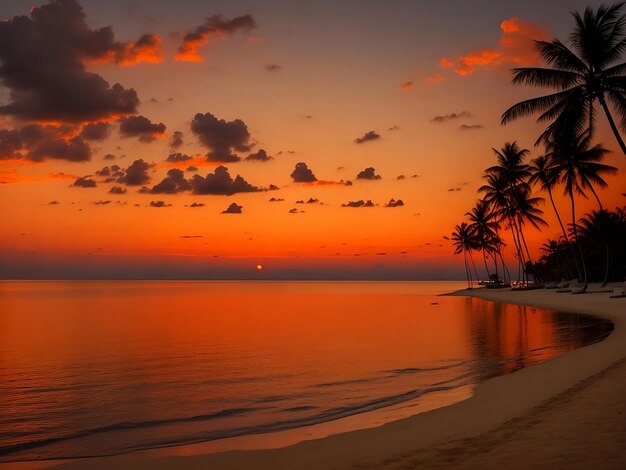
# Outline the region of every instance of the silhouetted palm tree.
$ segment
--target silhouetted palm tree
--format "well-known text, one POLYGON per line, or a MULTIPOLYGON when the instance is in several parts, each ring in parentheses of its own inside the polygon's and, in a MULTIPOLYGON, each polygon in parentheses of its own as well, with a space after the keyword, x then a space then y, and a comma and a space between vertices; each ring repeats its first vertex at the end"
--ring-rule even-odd
POLYGON ((557 39, 550 42, 536 41, 537 49, 550 68, 527 67, 514 69, 513 83, 544 88, 555 88, 558 92, 516 103, 502 115, 502 125, 512 120, 539 112, 538 122, 551 122, 536 142, 547 141, 569 134, 579 135, 586 128, 593 135, 595 121, 594 104, 596 100, 600 103, 617 141, 626 156, 626 147, 607 104, 607 100, 613 105, 620 119, 620 127, 626 131, 626 63, 618 63, 626 46, 626 20, 621 11, 624 3, 617 3, 609 7, 602 5, 595 12, 588 7, 583 14, 573 13, 576 25, 570 39, 571 49, 557 39))
POLYGON ((497 264, 496 253, 497 245, 494 241, 498 224, 496 214, 484 200, 479 200, 471 212, 466 213, 470 221, 469 229, 479 247, 482 252, 484 264, 488 278, 490 274, 486 259, 487 254, 493 257, 496 262, 496 275, 497 273, 497 264))
POLYGON ((455 249, 454 254, 463 254, 466 273, 469 288, 473 287, 472 282, 471 269, 468 260, 468 255, 471 260, 471 251, 478 248, 476 241, 467 223, 463 222, 459 225, 456 225, 451 237, 455 249))
POLYGON ((618 213, 608 211, 604 209, 597 211, 594 210, 590 213, 585 215, 579 220, 578 227, 581 237, 587 242, 591 249, 602 246, 605 252, 605 271, 602 286, 606 285, 608 279, 610 266, 611 250, 610 246, 613 240, 617 236, 620 226, 620 218, 618 213))
POLYGON ((570 197, 572 220, 572 226, 575 242, 578 248, 582 266, 583 282, 585 291, 587 284, 587 277, 586 266, 582 249, 578 239, 575 204, 575 193, 586 197, 585 190, 591 190, 602 209, 600 200, 595 190, 594 185, 605 188, 607 184, 601 175, 606 174, 613 174, 617 172, 617 168, 600 163, 608 151, 599 144, 591 147, 591 137, 589 132, 584 132, 576 137, 562 138, 549 143, 547 147, 550 151, 550 155, 561 175, 560 181, 564 186, 564 193, 570 197))
POLYGON ((562 168, 554 163, 553 159, 548 155, 543 155, 537 157, 531 161, 529 168, 531 172, 529 179, 529 183, 538 186, 547 192, 552 206, 556 216, 563 235, 564 241, 569 248, 579 279, 581 276, 578 259, 570 242, 564 225, 554 200, 552 191, 559 181, 561 174, 562 168))

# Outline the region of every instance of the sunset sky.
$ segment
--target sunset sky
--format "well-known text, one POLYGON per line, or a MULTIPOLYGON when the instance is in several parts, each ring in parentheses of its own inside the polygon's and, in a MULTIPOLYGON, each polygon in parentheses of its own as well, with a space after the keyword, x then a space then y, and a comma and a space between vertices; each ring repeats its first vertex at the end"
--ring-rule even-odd
MULTIPOLYGON (((463 263, 444 238, 474 205, 483 170, 496 162, 491 149, 514 139, 537 157, 543 149, 532 147, 541 130, 532 117, 501 127, 500 116, 510 105, 543 91, 512 85, 510 68, 540 64, 532 39, 567 38, 573 23, 569 12, 601 4, 587 1, 385 1, 373 0, 345 1, 67 0, 45 1, 1 0, 0 11, 0 278, 302 278, 419 279, 463 278, 463 263)), ((613 151, 605 162, 620 169, 600 196, 608 209, 626 205, 626 159, 618 148, 603 115, 599 115, 597 141, 613 151)), ((550 205, 543 207, 550 229, 527 232, 532 249, 559 234, 550 205)), ((580 213, 597 205, 591 200, 581 204, 580 213)), ((556 202, 566 214, 568 202, 559 197, 556 202)))

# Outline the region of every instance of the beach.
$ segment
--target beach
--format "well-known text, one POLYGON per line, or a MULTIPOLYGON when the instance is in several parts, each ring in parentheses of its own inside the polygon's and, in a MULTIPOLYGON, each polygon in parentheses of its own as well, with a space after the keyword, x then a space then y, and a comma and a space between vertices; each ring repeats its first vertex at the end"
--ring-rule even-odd
POLYGON ((471 398, 453 405, 392 422, 376 428, 353 431, 276 449, 225 452, 201 455, 154 456, 147 452, 111 457, 60 462, 58 469, 94 468, 154 468, 159 469, 192 468, 233 469, 316 468, 499 468, 503 466, 511 468, 622 468, 626 457, 626 406, 622 399, 626 381, 626 298, 611 298, 609 293, 570 294, 544 289, 531 291, 489 290, 483 288, 456 292, 451 295, 469 295, 491 300, 596 316, 611 320, 616 328, 606 340, 568 353, 541 364, 482 382, 471 398))

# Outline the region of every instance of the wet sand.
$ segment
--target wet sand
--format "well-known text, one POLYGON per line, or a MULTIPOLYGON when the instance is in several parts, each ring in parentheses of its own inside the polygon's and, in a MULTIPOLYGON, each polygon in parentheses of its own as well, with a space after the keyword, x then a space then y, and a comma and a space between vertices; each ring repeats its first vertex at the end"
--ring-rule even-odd
POLYGON ((452 295, 469 295, 493 300, 598 316, 612 320, 616 330, 604 341, 574 351, 541 364, 486 381, 477 387, 475 395, 463 402, 386 424, 377 428, 354 431, 300 443, 280 449, 226 452, 202 455, 156 457, 143 453, 114 457, 76 460, 60 463, 62 469, 148 468, 155 469, 203 468, 220 469, 281 469, 408 468, 623 468, 626 461, 626 402, 623 398, 626 385, 626 298, 613 299, 606 293, 570 294, 548 290, 518 291, 477 289, 457 292, 452 295))

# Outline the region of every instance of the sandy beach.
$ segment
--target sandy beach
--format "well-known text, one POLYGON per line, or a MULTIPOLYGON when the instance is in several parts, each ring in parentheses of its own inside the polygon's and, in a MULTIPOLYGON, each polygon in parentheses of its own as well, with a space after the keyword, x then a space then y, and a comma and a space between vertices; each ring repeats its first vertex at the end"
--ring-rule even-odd
POLYGON ((622 398, 626 385, 626 298, 611 298, 609 293, 571 294, 542 289, 531 291, 488 290, 482 289, 456 292, 450 295, 470 295, 486 299, 603 317, 614 322, 615 330, 606 340, 511 374, 491 379, 479 385, 471 398, 453 405, 392 422, 376 428, 354 431, 305 442, 279 449, 225 452, 202 455, 157 457, 142 453, 114 457, 78 460, 60 463, 61 469, 98 468, 141 468, 172 469, 182 468, 245 469, 308 468, 312 469, 371 468, 622 468, 626 457, 626 404, 622 398))

